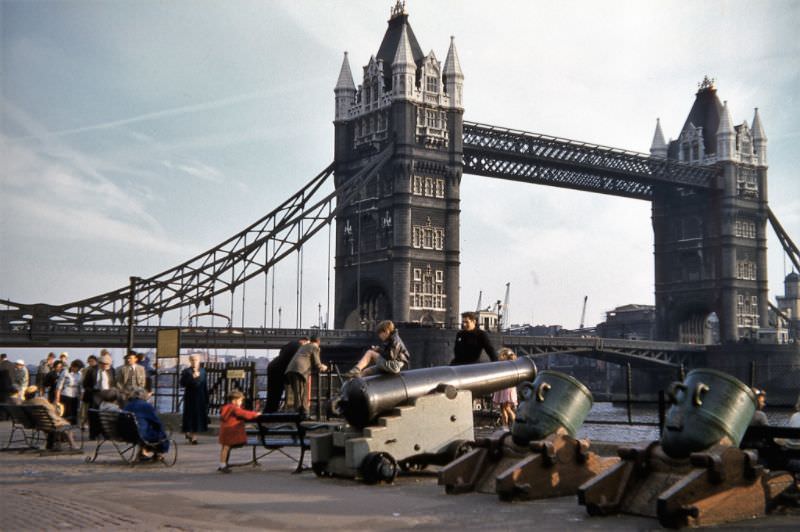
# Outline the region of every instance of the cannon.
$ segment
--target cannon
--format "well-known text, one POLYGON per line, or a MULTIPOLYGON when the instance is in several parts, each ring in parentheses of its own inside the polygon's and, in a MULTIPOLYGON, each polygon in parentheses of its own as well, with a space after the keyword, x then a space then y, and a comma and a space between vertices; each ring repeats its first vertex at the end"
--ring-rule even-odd
POLYGON ((740 449, 739 445, 756 408, 755 396, 748 387, 730 375, 712 369, 697 369, 690 372, 682 383, 672 383, 667 394, 670 405, 661 440, 637 447, 619 449, 620 462, 582 485, 578 491, 578 499, 590 515, 607 515, 621 512, 656 517, 663 526, 675 528, 707 526, 763 516, 783 492, 793 484, 792 475, 784 471, 769 471, 760 464, 757 450, 740 449))
POLYGON ((366 483, 392 482, 399 469, 412 470, 421 469, 431 464, 445 464, 466 451, 474 438, 472 403, 473 394, 482 395, 535 379, 537 370, 532 358, 522 357, 516 360, 461 366, 436 367, 404 371, 397 375, 380 375, 349 380, 342 388, 337 407, 348 424, 325 432, 311 435, 312 468, 318 476, 328 475, 363 479, 366 483))
POLYGON ((496 432, 489 437, 477 440, 472 449, 443 468, 439 473, 439 483, 449 495, 476 490, 483 493, 496 493, 501 500, 527 500, 576 494, 579 485, 620 461, 615 457, 603 458, 590 451, 588 440, 578 440, 575 435, 592 407, 592 395, 584 385, 569 375, 554 371, 541 371, 533 383, 524 383, 520 388, 522 399, 517 411, 517 418, 510 432, 506 430, 496 432))

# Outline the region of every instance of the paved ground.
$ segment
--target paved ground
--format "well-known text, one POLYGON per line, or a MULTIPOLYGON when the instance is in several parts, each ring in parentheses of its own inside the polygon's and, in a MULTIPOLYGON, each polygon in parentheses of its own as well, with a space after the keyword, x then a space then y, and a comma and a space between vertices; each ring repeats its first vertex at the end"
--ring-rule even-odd
MULTIPOLYGON (((531 530, 582 529, 636 530, 659 529, 656 520, 632 516, 589 518, 573 496, 538 502, 502 503, 495 496, 476 494, 449 496, 437 485, 435 475, 400 477, 393 486, 368 486, 344 479, 316 478, 313 473, 291 474, 294 464, 283 456, 267 457, 260 468, 238 468, 229 476, 215 472, 218 450, 215 438, 206 436, 197 447, 180 444, 178 463, 170 469, 154 463, 135 467, 123 466, 116 455, 105 451, 95 464, 84 463, 85 455, 39 456, 35 453, 0 452, 0 530, 84 529, 123 530, 163 529, 178 530, 265 530, 308 529, 380 530, 389 529, 531 530)), ((727 528, 798 529, 800 515, 777 515, 727 528)), ((0 441, 6 441, 10 423, 1 422, 0 441)), ((247 459, 246 451, 238 450, 237 460, 247 459)))

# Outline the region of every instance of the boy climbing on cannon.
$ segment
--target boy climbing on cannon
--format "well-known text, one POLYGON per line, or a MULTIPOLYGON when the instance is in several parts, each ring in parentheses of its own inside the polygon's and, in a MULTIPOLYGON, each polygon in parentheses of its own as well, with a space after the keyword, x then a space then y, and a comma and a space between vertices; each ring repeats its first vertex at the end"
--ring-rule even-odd
POLYGON ((397 374, 403 369, 407 369, 410 359, 410 355, 399 335, 393 322, 389 320, 384 320, 377 325, 376 332, 382 344, 370 347, 352 369, 342 376, 349 378, 372 375, 379 373, 397 374))

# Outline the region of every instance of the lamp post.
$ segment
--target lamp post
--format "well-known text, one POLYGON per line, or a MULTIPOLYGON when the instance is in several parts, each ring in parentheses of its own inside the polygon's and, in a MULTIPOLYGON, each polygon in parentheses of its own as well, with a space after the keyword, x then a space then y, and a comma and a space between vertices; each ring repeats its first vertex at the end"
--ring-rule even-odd
POLYGON ((135 314, 135 307, 136 285, 137 282, 142 280, 138 277, 132 276, 129 278, 130 284, 129 298, 128 305, 128 329, 126 351, 125 355, 133 350, 134 340, 135 314))

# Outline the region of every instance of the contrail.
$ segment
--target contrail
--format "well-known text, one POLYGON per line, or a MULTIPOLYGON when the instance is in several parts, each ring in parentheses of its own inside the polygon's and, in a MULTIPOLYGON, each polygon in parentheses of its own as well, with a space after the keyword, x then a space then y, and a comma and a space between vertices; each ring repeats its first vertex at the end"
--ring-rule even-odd
POLYGON ((186 114, 233 105, 243 102, 272 96, 277 93, 287 92, 295 89, 292 83, 276 89, 257 91, 203 103, 184 106, 147 113, 129 118, 55 131, 51 131, 41 134, 10 138, 5 139, 10 142, 71 135, 92 131, 108 129, 146 121, 154 120, 166 117, 186 114))

